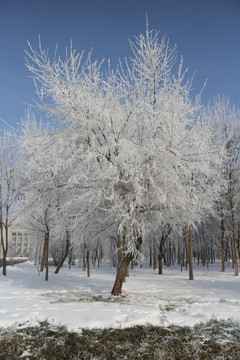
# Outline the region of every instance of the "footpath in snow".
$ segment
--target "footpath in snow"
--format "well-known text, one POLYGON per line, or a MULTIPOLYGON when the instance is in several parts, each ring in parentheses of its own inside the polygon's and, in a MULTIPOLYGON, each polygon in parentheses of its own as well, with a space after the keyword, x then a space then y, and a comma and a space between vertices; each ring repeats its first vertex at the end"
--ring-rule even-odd
POLYGON ((178 266, 168 268, 164 267, 164 275, 159 275, 151 269, 145 268, 130 271, 130 276, 123 286, 124 296, 119 298, 110 296, 111 289, 115 278, 115 270, 107 262, 99 268, 92 269, 90 278, 76 265, 69 271, 66 265, 58 275, 54 274, 55 267, 50 267, 49 281, 45 283, 44 274, 39 274, 32 261, 7 267, 7 277, 0 276, 0 327, 6 327, 18 323, 28 322, 28 325, 34 325, 41 321, 47 320, 56 325, 65 325, 70 331, 79 331, 83 328, 123 328, 138 325, 145 325, 149 324, 157 326, 180 325, 189 326, 212 319, 233 321, 240 328, 240 277, 236 277, 231 266, 227 267, 225 273, 220 272, 220 263, 212 264, 210 268, 194 265, 194 281, 188 280, 188 273, 185 269, 181 273, 178 266))

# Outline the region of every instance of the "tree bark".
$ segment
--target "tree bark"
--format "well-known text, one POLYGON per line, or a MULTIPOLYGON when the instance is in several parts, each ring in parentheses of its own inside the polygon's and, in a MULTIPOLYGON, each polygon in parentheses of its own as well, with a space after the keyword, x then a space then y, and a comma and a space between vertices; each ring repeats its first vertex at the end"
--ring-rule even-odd
POLYGON ((69 233, 70 232, 66 231, 66 244, 65 251, 55 271, 55 274, 58 274, 64 263, 66 259, 69 254, 70 242, 70 238, 69 233))
POLYGON ((132 260, 133 259, 133 255, 129 253, 123 258, 123 259, 118 269, 115 281, 111 294, 115 296, 118 296, 122 294, 122 285, 125 279, 127 268, 129 264, 132 260))
POLYGON ((117 267, 118 269, 121 263, 122 263, 123 257, 123 250, 124 236, 121 232, 119 235, 118 233, 118 253, 117 251, 118 259, 118 263, 117 267))
MULTIPOLYGON (((124 233, 123 242, 123 254, 125 254, 127 250, 126 243, 126 233, 124 233)), ((126 269, 125 278, 124 277, 124 282, 126 282, 126 277, 129 277, 129 264, 126 269)))
MULTIPOLYGON (((126 273, 129 263, 133 260, 134 256, 132 253, 129 253, 125 255, 119 267, 117 272, 115 281, 111 294, 115 296, 120 296, 122 293, 122 286, 126 273)), ((142 243, 142 239, 141 236, 139 236, 136 241, 136 250, 138 251, 142 243)))

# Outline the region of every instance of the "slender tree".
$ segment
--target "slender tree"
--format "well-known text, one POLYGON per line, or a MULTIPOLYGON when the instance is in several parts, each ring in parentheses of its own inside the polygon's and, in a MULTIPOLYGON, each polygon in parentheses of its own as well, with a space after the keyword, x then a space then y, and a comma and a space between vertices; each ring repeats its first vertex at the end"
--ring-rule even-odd
POLYGON ((14 208, 16 208, 16 203, 20 196, 20 171, 19 160, 16 154, 17 150, 16 145, 16 135, 5 131, 3 135, 0 139, 0 233, 3 257, 3 275, 6 276, 7 272, 6 268, 7 262, 7 257, 9 245, 9 228, 11 224, 17 218, 16 211, 14 215, 14 208))

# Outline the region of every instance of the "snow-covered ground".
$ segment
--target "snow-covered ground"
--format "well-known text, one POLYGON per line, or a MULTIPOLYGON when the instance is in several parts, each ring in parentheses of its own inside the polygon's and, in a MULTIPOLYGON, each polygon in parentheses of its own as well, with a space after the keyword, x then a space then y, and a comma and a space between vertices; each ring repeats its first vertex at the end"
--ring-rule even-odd
POLYGON ((188 281, 188 271, 180 272, 179 266, 164 269, 164 275, 159 275, 151 269, 146 268, 130 271, 130 275, 123 287, 125 296, 118 298, 109 295, 114 281, 116 270, 107 263, 91 271, 91 278, 87 278, 85 273, 79 267, 75 266, 69 271, 66 265, 57 276, 53 273, 55 268, 50 268, 49 282, 44 282, 44 274, 39 275, 35 266, 30 262, 7 267, 7 277, 0 276, 0 327, 6 327, 15 323, 22 323, 27 321, 29 325, 33 325, 40 321, 47 320, 57 325, 66 325, 69 330, 79 331, 83 328, 122 328, 137 325, 149 324, 163 326, 167 326, 171 324, 191 326, 199 322, 205 322, 213 318, 233 321, 240 328, 240 277, 236 277, 231 266, 226 268, 226 273, 220 272, 220 263, 212 264, 209 269, 195 265, 194 270, 195 281, 188 281))

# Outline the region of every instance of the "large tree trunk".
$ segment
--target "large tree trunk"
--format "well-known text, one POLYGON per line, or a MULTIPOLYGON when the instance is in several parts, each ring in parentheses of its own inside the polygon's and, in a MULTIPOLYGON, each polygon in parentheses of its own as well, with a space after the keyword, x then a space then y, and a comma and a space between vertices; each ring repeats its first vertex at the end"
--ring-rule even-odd
POLYGON ((129 264, 132 260, 133 259, 133 255, 129 253, 123 258, 123 259, 118 269, 115 281, 111 294, 117 296, 121 295, 122 291, 122 285, 125 280, 126 272, 129 264))
POLYGON ((70 238, 69 233, 70 232, 66 231, 66 243, 65 252, 62 257, 55 271, 55 274, 58 274, 66 259, 69 254, 70 242, 70 238))
POLYGON ((95 267, 97 259, 99 256, 99 243, 98 241, 96 248, 95 248, 93 252, 92 250, 92 263, 93 267, 95 267))
POLYGON ((125 241, 124 237, 125 237, 124 233, 119 233, 118 236, 118 245, 117 243, 118 249, 118 253, 117 251, 118 259, 118 263, 117 267, 118 269, 121 263, 122 263, 123 257, 123 246, 125 241))
POLYGON ((193 271, 193 260, 192 243, 192 225, 189 225, 189 280, 194 280, 193 271))
MULTIPOLYGON (((134 256, 132 253, 129 253, 125 255, 119 267, 117 272, 115 281, 111 294, 115 296, 118 296, 122 294, 122 285, 124 281, 129 263, 133 260, 134 256)), ((140 236, 137 238, 136 245, 136 250, 140 250, 139 249, 142 243, 142 239, 140 236)))

